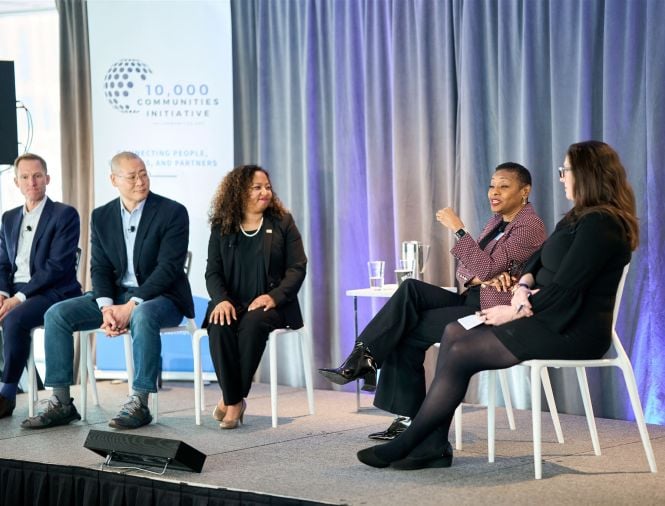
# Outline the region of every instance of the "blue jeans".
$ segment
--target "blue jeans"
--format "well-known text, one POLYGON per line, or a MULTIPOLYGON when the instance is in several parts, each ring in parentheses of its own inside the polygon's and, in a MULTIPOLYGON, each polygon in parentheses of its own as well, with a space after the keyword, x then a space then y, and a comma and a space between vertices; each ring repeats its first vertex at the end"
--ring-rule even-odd
MULTIPOLYGON (((102 314, 92 293, 89 292, 82 296, 60 302, 52 306, 44 315, 45 335, 46 369, 45 385, 51 387, 67 387, 73 383, 73 332, 97 329, 102 323, 102 314)), ((161 348, 160 328, 179 325, 184 316, 173 301, 163 296, 145 301, 133 310, 130 320, 134 366, 133 391, 150 393, 157 391, 156 384, 160 366, 161 348)), ((131 293, 127 292, 115 303, 124 303, 131 297, 131 293)))

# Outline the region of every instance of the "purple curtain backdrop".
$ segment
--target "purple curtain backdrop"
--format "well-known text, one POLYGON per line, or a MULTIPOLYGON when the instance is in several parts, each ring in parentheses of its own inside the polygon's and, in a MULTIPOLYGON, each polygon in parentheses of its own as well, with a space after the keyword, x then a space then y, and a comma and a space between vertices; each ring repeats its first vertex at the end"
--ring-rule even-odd
MULTIPOLYGON (((366 260, 384 258, 389 282, 401 240, 420 240, 433 246, 425 280, 444 286, 453 283, 452 237, 433 220, 435 211, 452 205, 475 235, 489 216, 485 187, 495 164, 513 159, 531 169, 535 184, 531 199, 550 231, 568 206, 555 172, 569 143, 592 138, 606 141, 619 150, 638 198, 642 240, 633 258, 618 329, 634 366, 648 422, 665 424, 664 272, 658 255, 663 249, 665 134, 665 38, 665 2, 657 0, 554 1, 410 0, 361 1, 353 0, 232 1, 236 119, 236 162, 259 162, 271 171, 276 190, 293 212, 304 237, 310 262, 307 280, 301 295, 309 328, 314 336, 316 367, 338 364, 354 342, 352 301, 344 294, 349 289, 367 286, 366 260)), ((614 370, 589 373, 596 415, 632 419, 621 377, 614 370)), ((574 375, 552 374, 560 411, 583 413, 574 375)), ((523 407, 528 398, 520 368, 514 368, 512 386, 516 404, 523 407)), ((360 325, 366 323, 381 302, 360 301, 360 325)), ((284 367, 283 383, 301 384, 302 380, 284 367)))

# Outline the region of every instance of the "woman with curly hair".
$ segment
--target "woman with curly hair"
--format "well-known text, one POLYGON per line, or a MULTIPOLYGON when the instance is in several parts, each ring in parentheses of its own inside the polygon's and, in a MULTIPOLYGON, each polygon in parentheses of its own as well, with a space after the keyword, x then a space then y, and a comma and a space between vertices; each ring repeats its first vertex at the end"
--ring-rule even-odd
POLYGON ((221 429, 235 429, 242 423, 252 379, 262 356, 269 333, 276 328, 300 328, 303 324, 297 293, 305 278, 307 261, 300 234, 292 217, 274 193, 268 173, 258 165, 244 165, 235 168, 223 178, 212 201, 209 220, 211 225, 206 272, 206 287, 211 298, 203 325, 208 331, 211 356, 223 395, 213 411, 213 417, 219 421, 221 429))

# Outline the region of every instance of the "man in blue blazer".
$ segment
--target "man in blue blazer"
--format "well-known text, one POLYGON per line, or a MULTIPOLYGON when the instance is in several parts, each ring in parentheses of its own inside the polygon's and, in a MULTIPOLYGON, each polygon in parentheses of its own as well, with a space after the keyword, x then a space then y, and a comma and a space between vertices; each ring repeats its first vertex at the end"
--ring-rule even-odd
POLYGON ((71 206, 51 201, 46 195, 46 187, 50 181, 45 160, 34 154, 23 154, 14 161, 15 183, 25 198, 25 204, 3 214, 0 232, 0 322, 2 326, 4 363, 0 393, 0 418, 10 416, 15 408, 18 383, 30 351, 31 329, 43 324, 44 314, 51 305, 68 298, 81 295, 81 288, 76 278, 77 253, 80 231, 79 213, 71 206))
POLYGON ((184 316, 193 317, 194 311, 191 290, 184 268, 188 248, 189 226, 188 213, 183 205, 150 192, 150 179, 144 163, 137 154, 122 151, 111 159, 111 183, 118 189, 120 197, 93 211, 91 221, 91 274, 93 291, 82 296, 56 304, 45 314, 46 364, 45 385, 53 387, 53 395, 40 413, 22 423, 24 428, 42 428, 65 424, 81 419, 68 392, 73 378, 73 357, 72 332, 100 328, 109 336, 118 336, 131 331, 134 363, 133 391, 117 415, 108 424, 121 430, 136 428, 150 423, 152 417, 147 406, 149 393, 156 393, 161 351, 160 328, 178 325, 184 316))

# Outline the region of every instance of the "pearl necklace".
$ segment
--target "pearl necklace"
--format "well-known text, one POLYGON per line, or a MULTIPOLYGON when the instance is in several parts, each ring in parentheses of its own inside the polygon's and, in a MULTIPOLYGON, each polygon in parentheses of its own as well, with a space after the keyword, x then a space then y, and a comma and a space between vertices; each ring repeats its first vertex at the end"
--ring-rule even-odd
POLYGON ((246 232, 242 226, 242 224, 240 224, 240 229, 244 236, 245 235, 247 237, 253 237, 257 235, 261 229, 263 222, 263 217, 262 217, 259 224, 258 228, 253 233, 249 234, 246 232))

